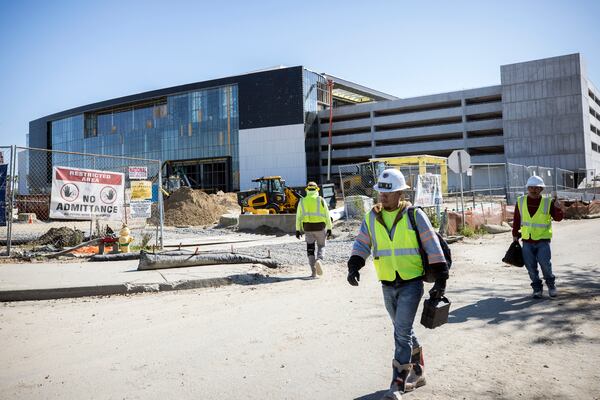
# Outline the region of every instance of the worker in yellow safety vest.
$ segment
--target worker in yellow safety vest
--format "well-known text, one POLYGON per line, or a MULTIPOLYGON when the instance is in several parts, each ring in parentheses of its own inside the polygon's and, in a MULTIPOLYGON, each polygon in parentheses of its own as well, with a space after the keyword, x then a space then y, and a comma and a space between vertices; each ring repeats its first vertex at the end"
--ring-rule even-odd
POLYGON ((448 267, 438 238, 427 216, 421 209, 412 207, 408 201, 403 201, 403 191, 409 188, 402 173, 396 169, 386 169, 380 175, 377 183, 373 188, 379 192, 380 203, 375 205, 365 218, 353 245, 352 254, 348 262, 348 282, 354 286, 358 286, 360 278, 359 270, 365 265, 365 261, 372 253, 377 277, 381 282, 385 306, 393 322, 395 347, 390 388, 384 395, 383 399, 400 399, 402 394, 425 384, 423 352, 413 329, 414 320, 424 289, 423 277, 424 268, 420 249, 426 254, 429 267, 435 277, 435 284, 429 293, 432 298, 440 298, 444 295, 448 273, 448 267), (412 225, 408 212, 414 212, 416 227, 412 225), (421 242, 421 248, 417 236, 418 234, 421 242))
POLYGON ((309 263, 311 270, 311 277, 315 278, 323 274, 323 250, 325 246, 326 240, 330 238, 332 234, 332 224, 327 205, 325 201, 319 194, 319 189, 317 184, 311 181, 307 184, 305 197, 301 198, 297 208, 296 221, 296 238, 300 239, 304 234, 307 245, 307 252, 309 263), (315 242, 317 251, 315 256, 315 242))
POLYGON ((542 192, 546 186, 541 176, 532 175, 526 183, 527 195, 518 197, 513 220, 513 241, 518 241, 520 236, 523 242, 522 249, 523 259, 530 278, 533 291, 532 297, 536 299, 542 298, 543 292, 543 286, 538 271, 538 264, 540 265, 544 279, 548 288, 549 297, 557 297, 557 292, 554 275, 552 271, 550 242, 552 237, 552 221, 561 221, 564 217, 565 205, 555 196, 542 196, 542 192))

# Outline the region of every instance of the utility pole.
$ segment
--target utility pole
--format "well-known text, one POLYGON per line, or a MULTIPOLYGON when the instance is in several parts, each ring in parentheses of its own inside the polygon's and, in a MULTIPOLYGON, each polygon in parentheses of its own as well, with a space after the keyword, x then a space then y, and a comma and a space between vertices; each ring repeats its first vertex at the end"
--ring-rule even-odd
POLYGON ((327 83, 329 95, 329 121, 328 144, 328 153, 327 176, 327 183, 331 182, 331 163, 332 141, 332 129, 333 107, 333 98, 332 94, 334 81, 328 78, 327 83))

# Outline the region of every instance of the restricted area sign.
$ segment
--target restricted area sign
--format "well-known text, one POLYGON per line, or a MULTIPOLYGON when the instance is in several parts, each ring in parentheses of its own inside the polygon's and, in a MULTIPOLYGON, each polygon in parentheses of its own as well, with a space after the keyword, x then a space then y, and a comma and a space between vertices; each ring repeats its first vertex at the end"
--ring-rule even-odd
POLYGON ((454 150, 448 158, 448 166, 453 172, 458 173, 462 173, 467 172, 468 168, 470 167, 471 163, 470 155, 464 150, 454 150))
POLYGON ((53 167, 50 218, 83 220, 96 219, 121 219, 123 215, 124 191, 124 173, 63 167, 53 167))

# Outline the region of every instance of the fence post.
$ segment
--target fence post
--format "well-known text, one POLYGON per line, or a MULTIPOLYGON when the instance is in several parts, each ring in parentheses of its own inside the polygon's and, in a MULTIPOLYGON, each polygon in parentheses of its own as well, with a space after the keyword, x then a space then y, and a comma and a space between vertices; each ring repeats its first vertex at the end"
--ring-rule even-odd
POLYGON ((558 170, 557 167, 554 167, 553 170, 554 175, 553 182, 554 186, 554 190, 557 194, 558 190, 558 178, 557 174, 558 170))
MULTIPOLYGON (((584 169, 585 173, 585 177, 583 181, 584 183, 584 190, 583 195, 581 199, 584 202, 587 196, 587 192, 588 174, 588 170, 586 169, 584 169)), ((577 180, 574 180, 574 185, 576 190, 578 188, 578 184, 577 180)))
POLYGON ((491 177, 491 170, 490 172, 491 167, 489 163, 488 166, 488 184, 490 200, 490 204, 492 202, 492 198, 491 177))
POLYGON ((14 194, 14 189, 15 185, 14 180, 15 171, 16 151, 16 146, 12 144, 11 149, 10 172, 10 183, 9 185, 10 189, 9 211, 7 223, 7 256, 11 255, 12 234, 13 220, 14 194))
POLYGON ((158 191, 159 213, 160 235, 159 241, 159 245, 161 250, 163 249, 163 226, 164 220, 163 209, 163 205, 162 182, 162 173, 161 162, 159 159, 158 164, 158 191))
POLYGON ((593 172, 593 178, 592 176, 593 184, 593 190, 594 194, 593 196, 593 200, 596 200, 596 183, 595 185, 596 179, 596 170, 594 167, 593 172))
POLYGON ((341 168, 338 167, 338 171, 340 179, 340 187, 342 192, 342 196, 344 203, 344 216, 347 223, 349 220, 349 216, 348 218, 346 199, 345 194, 344 185, 341 168))
POLYGON ((510 199, 510 178, 509 165, 511 165, 507 162, 505 165, 506 185, 506 196, 507 204, 509 203, 510 199))

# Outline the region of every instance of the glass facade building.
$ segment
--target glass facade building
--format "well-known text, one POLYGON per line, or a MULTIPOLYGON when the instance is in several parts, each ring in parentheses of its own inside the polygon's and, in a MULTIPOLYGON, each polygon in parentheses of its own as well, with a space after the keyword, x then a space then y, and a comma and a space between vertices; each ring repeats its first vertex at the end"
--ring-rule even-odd
POLYGON ((239 135, 238 93, 237 85, 227 85, 219 87, 200 90, 174 95, 142 103, 136 103, 82 114, 51 121, 51 149, 62 151, 123 156, 167 161, 168 173, 182 173, 194 187, 210 190, 231 190, 238 185, 239 173, 238 141, 239 135))
POLYGON ((326 78, 323 75, 304 69, 303 74, 304 117, 305 135, 305 146, 307 161, 307 172, 308 180, 319 181, 320 168, 320 143, 318 117, 319 111, 323 110, 329 106, 329 96, 326 78))
MULTIPOLYGON (((108 100, 63 111, 31 121, 29 125, 30 147, 77 153, 132 157, 162 161, 162 180, 176 174, 192 187, 212 192, 219 190, 235 191, 240 189, 240 160, 243 156, 250 167, 257 164, 275 172, 290 159, 287 155, 296 156, 292 170, 303 171, 300 181, 319 179, 319 149, 318 112, 328 106, 327 77, 300 66, 276 68, 235 76, 177 86, 108 100), (290 127, 299 127, 299 142, 274 150, 267 150, 268 146, 261 147, 261 143, 276 142, 278 137, 287 137, 290 127), (259 151, 250 155, 247 149, 240 152, 240 138, 255 138, 259 141, 254 144, 259 151)), ((82 156, 54 153, 46 163, 43 159, 30 160, 31 174, 38 187, 48 186, 51 181, 51 166, 64 162, 75 167, 82 156)))

